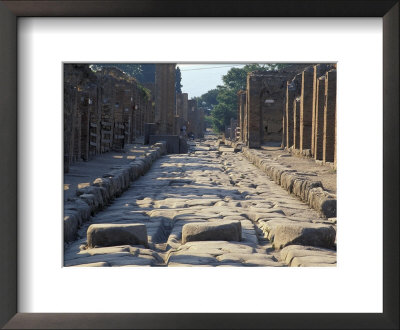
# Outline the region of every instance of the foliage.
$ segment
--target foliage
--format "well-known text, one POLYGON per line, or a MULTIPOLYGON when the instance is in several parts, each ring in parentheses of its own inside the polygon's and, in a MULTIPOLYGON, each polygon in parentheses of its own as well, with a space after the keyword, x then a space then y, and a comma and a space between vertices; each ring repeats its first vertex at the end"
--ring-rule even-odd
POLYGON ((218 103, 217 98, 218 93, 218 89, 213 89, 211 90, 210 90, 206 93, 200 96, 195 98, 197 102, 198 107, 203 107, 211 109, 218 103))
MULTIPOLYGON (((155 79, 156 65, 149 63, 144 64, 122 63, 100 63, 92 65, 92 70, 96 71, 101 70, 101 67, 114 67, 119 69, 127 74, 132 77, 133 77, 139 82, 143 84, 150 83, 155 83, 155 79)), ((182 93, 181 88, 182 87, 181 82, 182 77, 181 76, 181 72, 179 66, 176 69, 176 81, 175 86, 176 92, 182 93)))
POLYGON ((140 84, 137 85, 137 86, 145 100, 148 101, 151 99, 151 91, 140 84))
POLYGON ((182 88, 181 79, 182 81, 181 71, 179 67, 176 67, 175 74, 175 89, 176 93, 182 93, 181 86, 182 88))
POLYGON ((214 105, 211 112, 211 117, 213 129, 219 132, 223 131, 230 123, 231 118, 237 119, 237 95, 238 91, 246 89, 247 79, 247 73, 255 71, 275 71, 280 69, 287 64, 248 64, 241 68, 231 68, 222 78, 224 84, 221 86, 217 86, 217 89, 211 90, 201 96, 199 101, 214 105), (211 100, 217 103, 207 103, 211 100))
POLYGON ((212 117, 210 116, 205 116, 204 119, 205 123, 207 128, 211 128, 213 125, 212 117))

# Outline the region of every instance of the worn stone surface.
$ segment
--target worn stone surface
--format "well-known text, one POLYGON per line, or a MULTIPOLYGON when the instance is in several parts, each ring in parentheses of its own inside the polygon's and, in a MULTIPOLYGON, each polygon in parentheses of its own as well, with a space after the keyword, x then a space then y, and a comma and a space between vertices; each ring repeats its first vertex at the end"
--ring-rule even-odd
POLYGON ((82 224, 90 219, 90 216, 101 210, 108 205, 116 197, 120 196, 130 186, 130 182, 135 180, 146 172, 154 161, 166 153, 166 142, 158 142, 151 146, 140 148, 129 147, 129 154, 124 156, 129 160, 122 160, 124 153, 114 153, 102 155, 93 161, 82 164, 70 165, 70 172, 64 176, 64 242, 75 240, 78 229, 82 224))
POLYGON ((88 227, 87 233, 87 243, 89 248, 104 246, 111 246, 128 244, 129 245, 141 245, 148 246, 147 234, 147 230, 145 224, 93 224, 88 227))
MULTIPOLYGON (((247 160, 241 152, 235 154, 232 148, 215 148, 217 140, 214 135, 207 135, 204 141, 190 142, 189 154, 170 154, 154 161, 150 169, 130 184, 130 188, 114 199, 100 212, 93 215, 89 222, 83 222, 78 232, 77 240, 66 245, 65 249, 64 262, 66 266, 104 262, 109 266, 210 266, 214 267, 227 266, 249 267, 258 266, 288 266, 279 258, 280 252, 273 249, 271 241, 263 228, 264 223, 280 220, 310 224, 318 224, 327 225, 328 220, 323 218, 306 204, 274 182, 263 170, 256 167, 247 160), (141 224, 147 228, 148 248, 130 245, 122 245, 100 248, 87 248, 87 230, 91 224, 141 224), (183 233, 185 225, 200 224, 210 228, 228 222, 241 223, 241 241, 216 240, 183 242, 183 233)), ((337 226, 331 221, 333 227, 337 226)))
POLYGON ((336 266, 336 251, 308 246, 296 245, 290 245, 281 250, 280 255, 280 260, 290 266, 295 267, 304 266, 319 267, 329 267, 336 266))
MULTIPOLYGON (((298 197, 326 218, 336 217, 336 173, 330 168, 324 167, 314 164, 309 164, 312 160, 297 160, 296 168, 309 170, 306 172, 299 172, 290 165, 291 160, 281 157, 272 157, 276 152, 276 148, 271 147, 260 151, 244 148, 243 151, 244 156, 261 169, 273 180, 284 188, 290 193, 298 197), (330 189, 329 191, 324 188, 325 183, 330 189)), ((278 156, 287 156, 292 157, 285 151, 278 156)))
POLYGON ((211 222, 203 223, 191 223, 183 225, 182 234, 182 244, 191 241, 214 241, 212 240, 240 241, 242 237, 242 230, 240 221, 228 221, 223 221, 211 222))
POLYGON ((296 244, 330 248, 334 246, 336 232, 333 226, 322 224, 317 224, 309 222, 295 221, 284 219, 277 220, 271 220, 263 222, 263 228, 267 234, 267 238, 271 240, 275 249, 281 249, 286 246, 296 244))

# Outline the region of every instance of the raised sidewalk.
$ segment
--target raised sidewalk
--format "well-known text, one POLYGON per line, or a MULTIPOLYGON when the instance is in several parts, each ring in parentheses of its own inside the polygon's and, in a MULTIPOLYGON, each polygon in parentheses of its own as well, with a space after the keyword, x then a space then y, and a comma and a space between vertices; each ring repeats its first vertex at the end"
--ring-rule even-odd
POLYGON ((64 242, 68 242, 74 240, 77 232, 82 223, 89 220, 90 216, 104 208, 113 199, 129 188, 130 182, 147 172, 153 162, 166 153, 166 142, 158 142, 151 146, 127 145, 125 152, 112 152, 100 155, 88 162, 82 162, 74 164, 70 167, 70 172, 64 175, 64 242))
POLYGON ((324 218, 336 218, 336 206, 337 202, 336 195, 336 171, 329 165, 322 165, 317 163, 312 159, 297 156, 277 146, 271 145, 265 145, 258 149, 252 149, 233 142, 229 140, 225 140, 225 144, 242 150, 244 156, 256 166, 266 173, 270 178, 289 192, 308 204, 312 208, 318 211, 324 218))

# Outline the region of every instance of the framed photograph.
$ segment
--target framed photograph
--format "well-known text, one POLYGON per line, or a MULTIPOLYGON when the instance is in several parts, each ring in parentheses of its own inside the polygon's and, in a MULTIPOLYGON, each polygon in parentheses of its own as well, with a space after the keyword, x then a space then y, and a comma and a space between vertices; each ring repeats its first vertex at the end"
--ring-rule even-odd
MULTIPOLYGON (((399 325, 398 251, 399 35, 399 1, 195 1, 4 1, 0 1, 1 176, 0 273, 0 324, 6 328, 332 328, 396 329, 399 325), (295 196, 288 204, 285 190, 276 195, 274 189, 259 182, 277 164, 289 176, 304 157, 313 158, 320 168, 328 167, 320 188, 314 182, 305 195, 300 188, 288 188, 295 196), (290 243, 285 235, 295 220, 313 232, 324 231, 324 239, 316 243, 303 232, 290 243), (213 87, 235 114, 228 118, 217 117, 219 109, 209 98, 213 87), (329 191, 327 203, 318 209, 310 191, 325 191, 329 191), (139 178, 126 193, 100 213, 101 209, 126 188, 123 182, 139 178), (257 158, 263 153, 273 153, 270 168, 257 158), (208 87, 200 92, 190 88, 189 78, 200 88, 203 78, 208 87), (212 83, 215 70, 225 70, 221 83, 212 83), (86 165, 108 161, 107 172, 86 165), (300 198, 322 214, 320 220, 307 205, 300 207, 300 198), (154 164, 146 175, 149 164, 166 152, 170 153, 154 164), (218 143, 210 125, 224 137, 218 143), (338 208, 336 221, 336 168, 338 208)), ((312 167, 299 170, 302 181, 317 174, 312 167)))

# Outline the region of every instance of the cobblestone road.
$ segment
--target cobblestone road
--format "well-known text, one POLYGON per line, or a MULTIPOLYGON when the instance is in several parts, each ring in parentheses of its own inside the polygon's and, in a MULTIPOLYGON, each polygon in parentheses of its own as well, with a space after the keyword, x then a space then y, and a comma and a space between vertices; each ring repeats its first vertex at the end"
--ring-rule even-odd
POLYGON ((239 153, 234 153, 233 149, 224 147, 217 149, 215 136, 207 136, 204 141, 196 143, 188 154, 169 154, 156 161, 146 174, 131 184, 131 188, 104 210, 95 215, 79 231, 79 239, 65 246, 64 266, 319 266, 336 266, 336 253, 334 247, 324 248, 323 237, 328 230, 336 230, 336 226, 327 220, 322 218, 305 204, 269 179, 267 175, 250 163, 239 153), (149 247, 125 245, 121 246, 87 248, 86 231, 91 224, 127 224, 138 223, 147 225, 149 247), (241 222, 242 234, 242 241, 192 241, 182 244, 182 229, 185 224, 231 221, 241 222), (289 234, 295 238, 288 247, 282 249, 289 234), (307 233, 311 233, 313 245, 306 242, 307 233), (321 230, 325 233, 322 238, 318 236, 321 230), (281 246, 276 246, 277 242, 283 242, 281 246))

